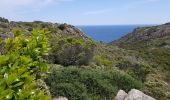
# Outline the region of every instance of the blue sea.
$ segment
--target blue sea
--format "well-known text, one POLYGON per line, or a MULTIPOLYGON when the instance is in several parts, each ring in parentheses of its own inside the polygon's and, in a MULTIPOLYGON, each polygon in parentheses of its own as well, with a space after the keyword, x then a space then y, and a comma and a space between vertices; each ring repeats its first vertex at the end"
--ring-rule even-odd
POLYGON ((108 43, 120 38, 125 35, 131 32, 136 28, 139 27, 150 26, 152 25, 105 25, 101 26, 103 25, 99 25, 97 26, 77 26, 80 30, 84 32, 87 36, 98 42, 101 41, 107 43, 108 43))

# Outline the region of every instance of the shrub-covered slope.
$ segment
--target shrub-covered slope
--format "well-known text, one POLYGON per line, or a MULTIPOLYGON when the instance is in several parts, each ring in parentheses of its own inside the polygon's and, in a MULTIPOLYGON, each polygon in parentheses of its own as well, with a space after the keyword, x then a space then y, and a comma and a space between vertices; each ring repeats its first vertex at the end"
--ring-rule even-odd
MULTIPOLYGON (((113 99, 120 88, 128 92, 131 89, 136 88, 155 98, 159 100, 166 100, 170 97, 169 78, 169 56, 170 58, 169 51, 169 24, 167 24, 160 26, 141 28, 136 29, 135 31, 120 39, 109 44, 97 43, 92 40, 75 27, 70 25, 37 21, 31 22, 19 22, 9 21, 3 18, 0 18, 0 54, 2 55, 7 52, 5 43, 3 42, 8 38, 12 39, 15 38, 14 32, 17 36, 22 33, 23 38, 27 39, 26 38, 34 33, 34 29, 44 30, 49 32, 46 36, 48 40, 47 47, 51 49, 49 49, 48 55, 43 55, 41 58, 42 61, 48 63, 49 72, 46 78, 46 82, 51 92, 52 97, 65 96, 71 100, 78 100, 82 99, 89 100, 94 100, 113 99)), ((38 45, 41 47, 34 51, 38 53, 40 49, 45 47, 44 45, 38 45)), ((33 56, 37 56, 32 52, 29 53, 33 56)), ((24 42, 22 46, 25 46, 24 42)))
POLYGON ((139 28, 135 29, 132 33, 130 33, 123 37, 115 41, 110 44, 111 46, 115 46, 115 45, 123 49, 127 50, 131 50, 136 57, 140 57, 141 58, 151 66, 157 73, 157 75, 148 76, 147 79, 149 79, 150 83, 146 83, 146 86, 151 87, 152 87, 152 90, 150 89, 154 93, 149 92, 153 95, 157 95, 158 97, 162 97, 166 95, 168 96, 170 89, 169 82, 170 84, 170 24, 169 23, 162 25, 158 26, 148 27, 139 28))
POLYGON ((135 31, 129 34, 128 34, 120 39, 112 43, 112 45, 116 45, 127 50, 131 50, 136 51, 136 56, 140 56, 141 57, 145 60, 155 68, 156 68, 169 73, 170 71, 170 24, 169 23, 162 25, 158 26, 148 27, 139 28, 135 29, 135 31))
MULTIPOLYGON (((30 34, 33 29, 45 29, 49 31, 49 33, 47 36, 49 39, 49 43, 48 43, 51 48, 50 53, 49 51, 49 56, 45 57, 49 62, 57 64, 67 65, 79 65, 83 64, 86 65, 89 63, 93 56, 93 54, 95 43, 77 28, 71 25, 54 23, 44 22, 39 21, 29 22, 20 22, 8 21, 7 19, 1 18, 0 21, 0 37, 1 39, 10 38, 8 37, 12 38, 14 32, 21 32, 25 34, 23 35, 27 35, 30 34)), ((2 50, 3 53, 3 47, 0 47, 0 51, 2 50)))

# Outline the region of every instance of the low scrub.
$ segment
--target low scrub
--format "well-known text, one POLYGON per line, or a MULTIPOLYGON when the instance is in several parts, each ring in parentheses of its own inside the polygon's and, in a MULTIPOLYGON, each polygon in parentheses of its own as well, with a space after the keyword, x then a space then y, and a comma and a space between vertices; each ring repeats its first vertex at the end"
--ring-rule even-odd
POLYGON ((50 88, 51 92, 54 97, 60 96, 64 96, 68 98, 70 100, 80 100, 95 99, 99 100, 108 99, 113 99, 119 89, 122 89, 128 91, 133 88, 139 89, 142 88, 142 83, 141 83, 130 76, 129 75, 117 70, 108 70, 88 69, 79 68, 73 67, 61 68, 57 68, 53 67, 52 69, 51 67, 51 72, 46 80, 46 81, 50 88))
POLYGON ((65 66, 72 65, 88 65, 92 58, 93 58, 93 54, 95 43, 91 40, 84 41, 83 39, 70 36, 68 37, 57 36, 55 37, 51 37, 50 42, 52 50, 51 50, 49 59, 52 60, 53 63, 57 64, 61 64, 65 66))

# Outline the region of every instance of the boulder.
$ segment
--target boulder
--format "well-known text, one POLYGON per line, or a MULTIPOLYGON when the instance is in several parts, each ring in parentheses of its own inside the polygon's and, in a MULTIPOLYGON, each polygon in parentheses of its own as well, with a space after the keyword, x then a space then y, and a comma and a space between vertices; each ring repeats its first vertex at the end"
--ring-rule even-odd
POLYGON ((144 94, 144 93, 138 90, 134 89, 132 89, 128 94, 126 98, 123 100, 155 100, 155 99, 149 96, 144 94))
POLYGON ((68 100, 68 98, 66 97, 57 97, 56 99, 56 97, 51 100, 68 100))
POLYGON ((119 90, 119 91, 116 97, 115 96, 115 100, 157 100, 151 97, 136 89, 132 89, 128 94, 122 90, 119 90))
POLYGON ((117 95, 116 94, 115 100, 124 100, 127 95, 128 95, 125 91, 121 90, 120 89, 117 95))

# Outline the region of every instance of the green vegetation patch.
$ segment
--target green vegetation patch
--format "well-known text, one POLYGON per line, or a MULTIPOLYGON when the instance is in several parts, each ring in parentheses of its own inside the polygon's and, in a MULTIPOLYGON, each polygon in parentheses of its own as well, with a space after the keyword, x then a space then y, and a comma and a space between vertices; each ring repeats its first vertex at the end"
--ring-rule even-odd
POLYGON ((48 76, 46 80, 47 83, 50 87, 51 92, 54 97, 60 96, 64 96, 71 100, 86 100, 88 99, 93 100, 113 99, 119 89, 122 89, 128 91, 133 88, 140 89, 142 88, 142 83, 136 80, 129 75, 115 69, 111 70, 106 70, 92 69, 88 69, 72 67, 68 67, 64 68, 63 67, 59 68, 53 67, 51 68, 51 72, 48 76))
POLYGON ((30 36, 23 36, 23 33, 18 32, 13 34, 16 36, 13 38, 7 38, 3 41, 4 47, 6 51, 2 52, 1 51, 0 60, 0 100, 50 100, 50 96, 49 96, 41 89, 44 88, 40 86, 38 81, 43 80, 43 79, 48 68, 46 64, 42 59, 42 56, 48 53, 47 42, 46 33, 48 33, 47 31, 43 30, 34 30, 30 36))
POLYGON ((91 60, 92 60, 93 56, 94 49, 95 47, 95 43, 91 40, 90 39, 86 41, 83 40, 83 39, 72 36, 65 37, 61 36, 54 36, 56 37, 51 37, 50 42, 52 50, 51 49, 50 55, 50 59, 54 60, 52 62, 56 64, 61 64, 65 66, 72 65, 88 65, 91 60))

